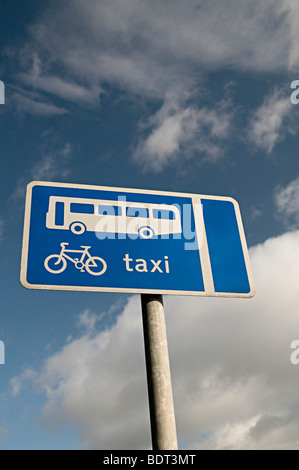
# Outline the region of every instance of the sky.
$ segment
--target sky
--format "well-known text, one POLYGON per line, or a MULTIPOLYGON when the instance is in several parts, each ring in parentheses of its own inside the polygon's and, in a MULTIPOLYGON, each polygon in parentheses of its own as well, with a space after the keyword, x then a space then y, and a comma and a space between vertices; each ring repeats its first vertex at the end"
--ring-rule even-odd
POLYGON ((165 313, 179 449, 299 449, 299 368, 295 342, 299 337, 298 279, 299 275, 299 109, 294 81, 299 80, 299 6, 297 0, 185 0, 55 0, 10 2, 0 1, 1 42, 0 55, 0 80, 5 84, 5 104, 0 104, 1 209, 0 213, 1 283, 0 340, 5 344, 5 364, 0 364, 0 449, 151 449, 140 296, 136 294, 81 292, 24 289, 19 280, 26 185, 35 180, 235 197, 240 206, 257 295, 250 299, 164 296, 165 313))

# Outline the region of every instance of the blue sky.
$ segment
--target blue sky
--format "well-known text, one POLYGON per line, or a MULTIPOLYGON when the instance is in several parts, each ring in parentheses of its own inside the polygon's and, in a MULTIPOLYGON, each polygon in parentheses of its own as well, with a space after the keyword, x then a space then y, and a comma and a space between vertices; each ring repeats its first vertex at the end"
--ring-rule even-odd
POLYGON ((78 0, 44 1, 0 2, 1 40, 0 80, 5 83, 5 105, 0 105, 1 206, 0 211, 1 283, 0 339, 5 343, 6 365, 0 365, 0 449, 150 448, 150 438, 139 296, 121 294, 24 290, 19 281, 20 263, 26 183, 36 180, 171 191, 235 197, 240 205, 257 291, 255 299, 164 298, 179 442, 180 448, 299 448, 298 370, 290 361, 290 343, 298 337, 299 181, 298 149, 299 141, 299 106, 291 104, 291 82, 299 78, 298 28, 299 8, 296 0, 204 1, 78 0))

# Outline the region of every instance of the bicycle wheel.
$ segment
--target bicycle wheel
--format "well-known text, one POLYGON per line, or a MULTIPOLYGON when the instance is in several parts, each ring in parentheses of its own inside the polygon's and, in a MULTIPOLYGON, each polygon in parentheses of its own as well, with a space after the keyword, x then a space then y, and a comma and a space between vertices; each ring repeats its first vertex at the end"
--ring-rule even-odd
POLYGON ((106 262, 102 258, 94 256, 95 257, 90 257, 87 261, 85 265, 85 267, 88 273, 96 276, 101 275, 107 270, 107 266, 106 262))
POLYGON ((45 259, 44 264, 45 268, 51 273, 58 274, 64 271, 67 265, 65 258, 61 257, 59 256, 61 255, 54 254, 49 256, 45 259))

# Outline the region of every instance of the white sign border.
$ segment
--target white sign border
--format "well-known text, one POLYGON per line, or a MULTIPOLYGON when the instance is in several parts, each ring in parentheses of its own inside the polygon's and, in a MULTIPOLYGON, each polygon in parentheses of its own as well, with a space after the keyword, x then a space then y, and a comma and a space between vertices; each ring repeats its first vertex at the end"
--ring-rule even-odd
POLYGON ((102 186, 44 181, 32 181, 27 185, 26 194, 22 249, 21 262, 20 281, 23 286, 28 289, 56 290, 61 291, 74 291, 139 294, 146 293, 151 294, 174 295, 214 297, 239 298, 252 298, 256 293, 254 285, 250 260, 239 206, 238 202, 232 197, 206 195, 187 193, 163 191, 102 186), (32 190, 34 186, 47 186, 67 188, 96 190, 118 192, 124 192, 138 194, 155 195, 192 198, 193 204, 201 199, 207 199, 229 201, 233 203, 235 211, 240 238, 250 289, 249 293, 237 293, 217 292, 213 291, 213 282, 211 282, 211 269, 207 245, 205 231, 203 238, 203 248, 201 252, 202 269, 205 287, 205 291, 164 290, 166 289, 143 289, 107 287, 72 286, 56 285, 30 284, 27 280, 27 271, 29 239, 32 194, 32 190))

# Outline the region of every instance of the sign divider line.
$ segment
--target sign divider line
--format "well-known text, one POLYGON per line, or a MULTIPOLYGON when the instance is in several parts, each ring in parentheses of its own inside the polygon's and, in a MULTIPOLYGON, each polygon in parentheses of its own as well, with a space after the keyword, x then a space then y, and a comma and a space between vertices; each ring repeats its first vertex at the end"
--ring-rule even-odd
POLYGON ((211 265, 208 246, 205 227, 204 220, 203 212, 203 208, 200 197, 193 197, 192 200, 194 216, 198 245, 198 248, 201 261, 203 280, 205 288, 205 292, 207 295, 215 293, 212 270, 211 265))

